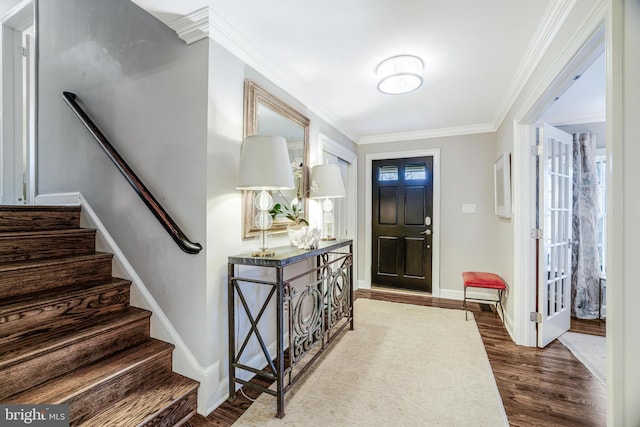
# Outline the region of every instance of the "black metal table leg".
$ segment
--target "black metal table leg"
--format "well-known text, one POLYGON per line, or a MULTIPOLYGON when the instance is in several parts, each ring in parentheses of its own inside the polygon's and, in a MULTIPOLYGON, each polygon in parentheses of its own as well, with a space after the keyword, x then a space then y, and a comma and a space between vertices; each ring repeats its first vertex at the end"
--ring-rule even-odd
MULTIPOLYGON (((283 418, 285 414, 284 411, 284 291, 282 286, 277 286, 276 292, 277 306, 277 317, 276 321, 277 333, 277 370, 276 374, 277 402, 277 418, 283 418)), ((276 267, 276 283, 283 283, 283 267, 276 267)))
POLYGON ((235 366, 234 368, 235 360, 235 333, 234 329, 235 323, 235 308, 234 310, 235 297, 233 279, 235 275, 235 265, 229 262, 228 267, 228 332, 229 346, 228 351, 229 359, 228 357, 229 371, 229 400, 232 401, 235 399, 235 366))

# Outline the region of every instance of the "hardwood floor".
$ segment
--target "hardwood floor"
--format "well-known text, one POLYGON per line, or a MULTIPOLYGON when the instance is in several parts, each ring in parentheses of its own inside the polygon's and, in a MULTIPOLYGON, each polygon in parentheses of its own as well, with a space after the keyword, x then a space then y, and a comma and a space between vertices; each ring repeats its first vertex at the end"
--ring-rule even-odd
POLYGON ((592 320, 587 320, 572 318, 571 323, 570 332, 582 333, 587 334, 601 336, 606 336, 606 321, 598 319, 592 320))
MULTIPOLYGON (((483 311, 478 303, 469 303, 469 308, 475 317, 496 381, 510 425, 515 426, 606 426, 606 390, 580 362, 560 342, 555 341, 543 349, 518 346, 514 344, 496 313, 483 311)), ((435 298, 425 295, 376 289, 356 291, 356 297, 452 309, 463 309, 461 301, 435 298)), ((231 426, 251 404, 250 400, 240 394, 233 403, 225 402, 206 418, 199 416, 193 417, 187 426, 231 426)), ((579 321, 577 327, 599 330, 601 326, 591 325, 581 325, 579 321)), ((244 391, 251 399, 257 397, 258 393, 250 389, 244 391)))

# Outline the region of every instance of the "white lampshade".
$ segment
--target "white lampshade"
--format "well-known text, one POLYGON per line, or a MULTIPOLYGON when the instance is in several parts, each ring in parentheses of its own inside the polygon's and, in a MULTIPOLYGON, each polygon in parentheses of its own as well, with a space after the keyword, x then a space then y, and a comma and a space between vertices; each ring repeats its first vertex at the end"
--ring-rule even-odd
POLYGON ((243 142, 240 160, 238 189, 253 190, 278 190, 294 188, 294 180, 286 140, 281 136, 254 135, 246 137, 243 142))
POLYGON ((410 55, 399 55, 387 59, 380 63, 376 70, 378 81, 378 90, 383 93, 388 94, 403 94, 418 89, 422 84, 423 61, 418 57, 410 55))
POLYGON ((311 177, 312 186, 317 186, 317 189, 310 194, 310 198, 330 198, 345 197, 346 193, 342 179, 341 172, 337 164, 325 164, 321 165, 313 166, 311 177))

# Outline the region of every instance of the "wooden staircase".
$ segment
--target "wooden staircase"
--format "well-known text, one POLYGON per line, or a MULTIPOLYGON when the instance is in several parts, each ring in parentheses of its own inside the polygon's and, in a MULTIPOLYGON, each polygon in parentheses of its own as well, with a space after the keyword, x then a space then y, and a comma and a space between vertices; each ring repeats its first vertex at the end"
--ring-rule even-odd
POLYGON ((95 230, 79 228, 81 207, 0 206, 0 404, 47 404, 68 403, 70 407, 70 424, 92 426, 171 426, 184 424, 196 412, 197 382, 172 372, 172 345, 150 338, 150 312, 130 306, 130 281, 112 277, 112 254, 95 252, 95 230))

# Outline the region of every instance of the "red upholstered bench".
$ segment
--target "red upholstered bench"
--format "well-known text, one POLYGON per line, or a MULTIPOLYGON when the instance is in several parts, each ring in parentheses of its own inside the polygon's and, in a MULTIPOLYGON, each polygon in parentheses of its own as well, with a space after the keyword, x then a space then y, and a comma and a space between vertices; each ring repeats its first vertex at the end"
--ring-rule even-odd
POLYGON ((465 319, 467 319, 467 301, 478 302, 493 302, 496 306, 496 310, 500 307, 504 319, 504 312, 501 300, 502 300, 503 293, 506 288, 506 284, 498 274, 483 272, 463 272, 462 274, 464 287, 464 296, 463 303, 465 311, 465 319), (468 287, 497 290, 498 295, 498 299, 493 299, 471 298, 467 297, 467 289, 468 287))

